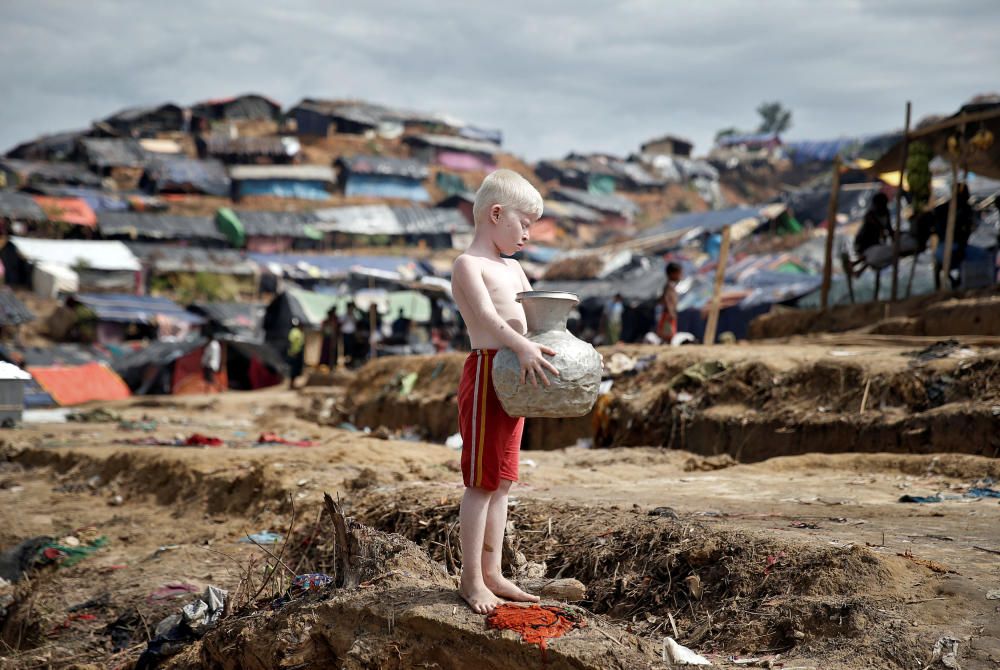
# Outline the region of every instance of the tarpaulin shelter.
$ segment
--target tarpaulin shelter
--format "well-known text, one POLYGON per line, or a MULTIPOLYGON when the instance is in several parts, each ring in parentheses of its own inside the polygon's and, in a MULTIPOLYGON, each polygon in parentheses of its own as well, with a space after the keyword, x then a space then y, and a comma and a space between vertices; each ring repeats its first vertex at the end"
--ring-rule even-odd
POLYGON ((141 185, 152 193, 194 193, 218 196, 229 196, 231 181, 222 162, 212 159, 197 159, 185 157, 161 156, 150 161, 143 176, 141 185))
POLYGON ((219 230, 211 216, 185 216, 166 214, 128 211, 105 211, 98 215, 98 229, 104 238, 122 238, 136 240, 181 241, 195 242, 203 246, 208 245, 218 246, 226 242, 226 236, 219 230))
MULTIPOLYGON (((963 139, 968 142, 979 133, 985 131, 992 133, 994 140, 989 146, 961 157, 961 164, 971 172, 989 178, 1000 179, 1000 100, 993 98, 982 102, 975 102, 964 105, 954 114, 943 119, 932 120, 924 124, 920 124, 908 134, 909 141, 923 141, 929 145, 933 154, 947 159, 951 154, 949 147, 949 138, 956 138, 964 131, 963 139)), ((905 142, 901 138, 867 170, 872 174, 876 174, 898 171, 901 165, 905 142)))
POLYGON ((90 132, 90 129, 66 131, 43 135, 18 145, 7 151, 5 155, 8 158, 36 161, 62 161, 70 159, 76 150, 79 140, 90 132))
POLYGON ((40 195, 35 195, 34 199, 45 213, 49 221, 79 226, 94 229, 97 225, 97 215, 84 199, 75 197, 59 197, 40 195))
POLYGON ((29 186, 24 189, 35 194, 62 198, 67 197, 78 198, 84 201, 98 216, 102 213, 111 211, 120 212, 129 210, 131 206, 129 196, 110 192, 87 186, 51 184, 40 184, 36 183, 29 186))
POLYGON ((141 168, 146 166, 154 156, 146 151, 136 139, 102 138, 82 138, 80 142, 84 158, 89 166, 100 174, 106 174, 113 168, 141 168))
POLYGON ((249 257, 260 266, 273 274, 293 279, 302 282, 325 280, 344 279, 356 269, 364 269, 395 273, 404 278, 413 279, 433 272, 421 262, 405 256, 391 256, 332 254, 284 254, 248 253, 249 257))
POLYGON ((203 393, 226 388, 228 384, 226 376, 226 352, 224 346, 222 353, 222 367, 216 378, 216 386, 210 387, 203 379, 201 367, 201 357, 208 340, 200 337, 181 340, 167 341, 153 341, 144 347, 131 352, 114 360, 113 367, 135 395, 180 394, 203 393))
MULTIPOLYGON (((66 309, 71 311, 73 318, 65 318, 58 310, 49 318, 50 330, 56 331, 56 324, 72 324, 78 326, 83 314, 95 324, 94 341, 115 343, 139 337, 181 338, 198 329, 205 322, 204 318, 186 310, 167 298, 121 294, 77 294, 66 298, 66 309), (134 328, 133 336, 129 337, 130 326, 134 328)), ((58 332, 52 332, 58 338, 58 332)))
POLYGON ((422 183, 429 175, 427 165, 416 160, 377 156, 361 155, 339 158, 334 165, 340 170, 339 178, 346 196, 364 196, 405 199, 417 202, 429 202, 430 196, 422 183))
POLYGON ((294 137, 262 136, 248 136, 232 137, 220 134, 214 134, 197 141, 199 153, 202 157, 212 156, 228 164, 254 164, 262 162, 281 164, 292 162, 300 153, 301 147, 299 140, 294 137))
POLYGON ((185 125, 184 110, 178 105, 171 103, 165 103, 160 105, 132 107, 121 110, 107 117, 97 124, 120 134, 134 137, 147 136, 160 132, 182 131, 185 125))
POLYGON ((250 339, 259 339, 262 335, 262 324, 265 308, 262 304, 243 302, 198 302, 189 306, 188 310, 202 316, 206 321, 206 328, 217 334, 228 334, 250 339))
POLYGON ((27 370, 40 387, 45 390, 59 406, 69 406, 94 401, 107 401, 127 399, 131 394, 129 388, 115 372, 102 363, 92 362, 74 366, 29 366, 27 370))
POLYGON ((228 208, 220 208, 215 215, 216 226, 233 247, 262 252, 281 252, 293 248, 314 246, 323 239, 323 235, 315 228, 316 218, 312 212, 283 212, 248 210, 235 210, 228 208))
POLYGON ((5 277, 8 284, 30 286, 46 295, 52 295, 45 286, 75 285, 76 288, 134 290, 138 284, 141 263, 121 241, 61 240, 11 237, 0 252, 5 271, 5 277), (54 277, 59 281, 45 283, 43 275, 54 277))
POLYGON ((3 176, 7 187, 22 187, 46 185, 70 185, 100 188, 102 183, 101 177, 88 169, 87 166, 76 163, 66 163, 5 158, 0 161, 0 172, 3 176))
POLYGON ((501 148, 492 142, 447 135, 425 134, 427 135, 411 135, 404 138, 404 142, 411 146, 416 157, 426 162, 432 162, 454 170, 473 170, 487 172, 496 169, 495 155, 501 148))
POLYGON ((8 362, 0 362, 0 425, 5 427, 14 425, 21 420, 25 401, 25 392, 27 384, 32 381, 31 374, 8 362))
POLYGON ((336 182, 336 174, 331 166, 301 164, 303 165, 238 165, 230 168, 229 175, 232 181, 232 198, 238 200, 247 196, 266 196, 318 200, 327 200, 336 182))
POLYGON ((5 287, 0 289, 0 328, 15 326, 34 320, 35 316, 16 296, 11 289, 5 287))
POLYGON ((29 195, 18 191, 3 189, 0 192, 0 220, 5 220, 10 223, 17 222, 36 223, 48 221, 45 213, 35 200, 29 195))

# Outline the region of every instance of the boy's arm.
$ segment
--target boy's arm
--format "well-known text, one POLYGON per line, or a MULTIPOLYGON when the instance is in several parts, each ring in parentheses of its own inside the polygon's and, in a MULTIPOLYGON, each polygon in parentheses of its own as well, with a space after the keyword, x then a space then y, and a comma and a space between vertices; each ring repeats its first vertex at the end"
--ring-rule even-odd
POLYGON ((472 313, 464 316, 467 323, 471 321, 482 325, 492 332, 496 338, 516 354, 520 363, 522 384, 529 380, 536 386, 539 375, 544 385, 550 385, 549 380, 543 370, 547 370, 558 376, 559 372, 542 354, 556 355, 554 350, 537 344, 517 332, 499 316, 483 280, 480 268, 467 257, 459 257, 453 266, 452 284, 464 297, 472 313))

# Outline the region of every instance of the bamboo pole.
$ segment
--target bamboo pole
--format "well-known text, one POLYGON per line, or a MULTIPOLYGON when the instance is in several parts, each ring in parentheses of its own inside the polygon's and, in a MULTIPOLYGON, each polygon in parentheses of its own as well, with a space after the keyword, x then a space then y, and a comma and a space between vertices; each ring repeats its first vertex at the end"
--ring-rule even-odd
MULTIPOLYGON (((840 174, 841 160, 839 155, 834 158, 832 175, 831 192, 828 209, 827 224, 827 235, 825 247, 823 274, 821 292, 821 309, 826 310, 828 306, 828 299, 832 278, 832 256, 837 220, 837 215, 840 185, 840 174)), ((850 272, 850 266, 845 271, 850 272)))
POLYGON ((715 341, 719 315, 721 298, 721 293, 724 280, 725 268, 727 263, 730 243, 731 226, 727 225, 723 228, 721 245, 710 308, 703 341, 705 345, 713 345, 715 341))
POLYGON ((958 179, 958 165, 957 160, 952 162, 952 181, 951 198, 948 211, 946 233, 944 242, 943 260, 940 280, 942 290, 951 291, 950 271, 951 267, 952 248, 954 241, 954 233, 957 211, 958 179))
POLYGON ((911 119, 911 102, 907 101, 906 105, 902 160, 901 160, 899 184, 896 193, 896 224, 893 231, 893 263, 891 287, 891 301, 897 301, 901 233, 902 225, 902 198, 909 147, 909 135, 911 119))

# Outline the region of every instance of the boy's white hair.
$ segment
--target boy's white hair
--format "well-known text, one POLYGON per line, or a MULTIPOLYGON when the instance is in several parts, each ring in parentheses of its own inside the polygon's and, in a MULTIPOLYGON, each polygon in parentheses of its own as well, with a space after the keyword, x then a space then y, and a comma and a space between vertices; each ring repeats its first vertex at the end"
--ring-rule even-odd
POLYGON ((511 208, 523 213, 531 215, 537 219, 543 214, 543 198, 535 187, 521 175, 514 171, 506 169, 498 169, 485 178, 477 192, 473 207, 473 217, 476 226, 488 220, 491 208, 495 205, 511 208))

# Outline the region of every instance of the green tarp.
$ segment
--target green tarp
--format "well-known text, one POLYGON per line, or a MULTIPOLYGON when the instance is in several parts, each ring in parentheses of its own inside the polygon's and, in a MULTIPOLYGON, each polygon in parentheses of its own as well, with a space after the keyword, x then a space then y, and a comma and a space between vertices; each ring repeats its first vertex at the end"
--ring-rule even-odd
POLYGON ((246 237, 245 230, 236 213, 230 208, 221 208, 217 211, 215 219, 217 228, 227 239, 232 246, 236 248, 244 248, 246 241, 246 237))

